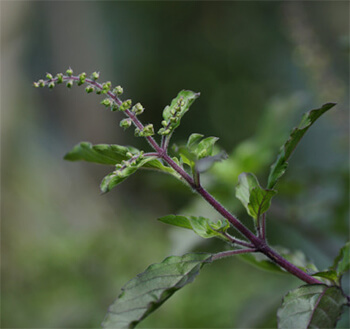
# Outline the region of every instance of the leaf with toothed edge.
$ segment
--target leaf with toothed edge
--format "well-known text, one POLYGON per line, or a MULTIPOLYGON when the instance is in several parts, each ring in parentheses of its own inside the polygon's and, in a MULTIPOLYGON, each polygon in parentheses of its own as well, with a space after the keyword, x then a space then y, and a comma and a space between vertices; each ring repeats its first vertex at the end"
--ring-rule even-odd
POLYGON ((278 324, 278 329, 293 329, 330 328, 332 329, 336 327, 336 324, 339 319, 344 307, 347 303, 347 299, 343 294, 340 288, 335 286, 329 286, 322 284, 317 284, 313 285, 305 285, 289 292, 284 298, 282 305, 277 312, 278 324))
POLYGON ((211 262, 212 255, 207 253, 190 253, 182 256, 174 256, 168 257, 160 263, 154 264, 150 266, 142 273, 131 280, 122 288, 122 292, 111 306, 102 324, 103 328, 120 328, 118 329, 134 328, 141 321, 158 308, 179 289, 192 282, 198 274, 202 266, 211 262))

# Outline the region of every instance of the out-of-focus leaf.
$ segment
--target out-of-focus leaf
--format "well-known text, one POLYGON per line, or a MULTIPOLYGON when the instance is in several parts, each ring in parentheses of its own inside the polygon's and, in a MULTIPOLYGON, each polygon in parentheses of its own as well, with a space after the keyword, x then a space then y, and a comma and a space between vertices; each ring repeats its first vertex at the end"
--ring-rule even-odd
POLYGON ((163 117, 167 124, 166 129, 170 129, 172 133, 180 124, 181 119, 185 113, 189 110, 189 108, 192 104, 200 95, 200 93, 196 93, 192 91, 188 90, 183 90, 178 93, 177 97, 173 99, 170 105, 165 107, 163 111, 163 117), (174 116, 178 119, 173 120, 174 116))
POLYGON ((133 154, 140 152, 132 147, 128 147, 116 145, 103 144, 93 145, 88 142, 81 142, 74 147, 70 152, 65 155, 64 159, 71 161, 77 161, 81 160, 89 162, 97 163, 101 164, 114 165, 124 160, 128 159, 127 153, 129 152, 133 154))
POLYGON ((318 109, 314 109, 304 114, 300 123, 297 127, 293 129, 288 140, 286 142, 282 147, 279 153, 275 162, 271 167, 267 187, 268 189, 272 189, 285 172, 288 165, 288 160, 291 156, 294 150, 300 141, 307 131, 316 120, 324 113, 336 105, 335 103, 327 103, 318 109))
POLYGON ((209 219, 199 216, 201 217, 190 216, 188 217, 176 215, 169 215, 157 219, 163 222, 172 225, 182 227, 187 229, 191 229, 198 235, 204 238, 208 238, 217 237, 222 239, 226 241, 229 241, 227 237, 222 233, 225 233, 230 226, 230 224, 227 219, 221 220, 214 222, 209 219))
POLYGON ((166 258, 163 262, 149 266, 144 272, 140 274, 130 281, 122 288, 122 292, 113 304, 110 306, 109 311, 102 325, 105 328, 134 328, 136 325, 159 307, 179 289, 192 282, 199 273, 199 271, 204 264, 211 262, 212 254, 202 253, 190 253, 183 256, 173 256, 166 258))
MULTIPOLYGON (((274 249, 283 257, 297 267, 306 272, 313 272, 318 271, 316 267, 300 250, 292 251, 286 248, 278 246, 275 246, 274 249)), ((287 274, 289 273, 283 269, 273 262, 262 253, 251 253, 249 254, 244 254, 240 255, 241 258, 251 264, 261 269, 269 271, 287 274)))
POLYGON ((272 197, 277 193, 275 190, 270 190, 261 188, 256 177, 250 173, 242 173, 238 178, 238 183, 236 187, 236 196, 242 203, 246 209, 249 215, 256 220, 264 213, 269 209, 271 202, 272 197))
POLYGON ((345 272, 349 271, 350 267, 350 242, 347 242, 340 250, 338 255, 335 259, 333 265, 327 270, 315 273, 312 275, 315 276, 325 278, 339 285, 342 277, 345 272))
POLYGON ((347 242, 340 250, 340 251, 337 257, 335 258, 333 266, 330 268, 336 272, 339 278, 346 272, 349 271, 350 267, 350 242, 347 242))
POLYGON ((226 152, 223 151, 213 156, 210 156, 202 158, 195 163, 195 167, 197 172, 200 173, 204 172, 208 170, 212 167, 214 163, 219 162, 223 160, 227 159, 228 156, 226 152))
POLYGON ((304 285, 288 293, 284 299, 281 307, 277 313, 279 329, 291 329, 326 328, 330 328, 334 329, 339 318, 342 312, 343 306, 346 305, 347 301, 341 290, 335 286, 329 286, 321 284, 315 285, 304 285))

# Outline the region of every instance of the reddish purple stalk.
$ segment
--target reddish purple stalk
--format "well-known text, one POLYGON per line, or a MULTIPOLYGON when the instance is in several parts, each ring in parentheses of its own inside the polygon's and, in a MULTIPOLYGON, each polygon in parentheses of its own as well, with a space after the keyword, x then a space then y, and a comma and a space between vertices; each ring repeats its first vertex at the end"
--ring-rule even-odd
MULTIPOLYGON (((309 275, 294 265, 289 262, 267 245, 265 237, 265 219, 263 217, 262 226, 259 230, 258 237, 254 234, 226 209, 207 191, 203 188, 198 180, 195 182, 193 178, 167 154, 167 143, 162 143, 162 147, 155 141, 153 137, 149 136, 146 139, 151 146, 156 152, 151 154, 163 160, 171 167, 187 182, 189 186, 206 200, 212 207, 232 224, 232 226, 251 243, 230 237, 232 242, 245 247, 248 249, 231 250, 219 253, 213 256, 214 260, 233 255, 250 252, 261 252, 285 270, 307 283, 312 284, 321 284, 322 282, 309 275)), ((129 110, 123 111, 132 121, 135 126, 142 131, 144 127, 135 114, 129 110)), ((123 103, 113 92, 109 91, 105 93, 119 106, 123 103)), ((103 86, 94 80, 86 78, 85 82, 103 91, 103 86)), ((63 81, 73 80, 78 82, 81 78, 74 76, 63 76, 63 81)), ((44 81, 45 85, 51 82, 57 82, 58 78, 44 81)))

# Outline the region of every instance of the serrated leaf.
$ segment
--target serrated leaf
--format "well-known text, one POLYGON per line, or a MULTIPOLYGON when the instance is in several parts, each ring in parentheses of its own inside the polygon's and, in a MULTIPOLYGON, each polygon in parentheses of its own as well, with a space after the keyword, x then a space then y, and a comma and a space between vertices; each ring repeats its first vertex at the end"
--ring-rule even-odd
POLYGON ((172 100, 170 106, 166 106, 163 111, 163 116, 164 120, 168 123, 167 129, 169 129, 173 132, 180 124, 181 119, 185 113, 189 110, 189 108, 192 104, 200 95, 200 93, 196 93, 192 91, 188 90, 183 90, 178 93, 177 97, 172 100), (174 111, 178 114, 175 116, 179 119, 177 121, 171 122, 170 118, 174 117, 174 111), (178 110, 176 109, 178 106, 178 110))
POLYGON ((100 188, 103 193, 109 192, 110 190, 123 181, 139 169, 145 166, 150 162, 155 160, 157 158, 153 157, 146 157, 135 163, 130 163, 126 166, 120 169, 116 170, 104 177, 101 183, 100 188))
POLYGON ((110 306, 109 311, 102 325, 105 328, 117 328, 121 329, 128 328, 135 328, 136 325, 159 307, 179 289, 192 282, 199 273, 199 271, 204 264, 211 262, 212 254, 200 253, 190 253, 183 256, 173 256, 166 258, 163 262, 149 266, 144 272, 140 274, 130 281, 122 288, 122 292, 113 304, 110 306))
POLYGON ((279 329, 291 329, 326 328, 330 328, 334 329, 339 318, 342 312, 343 306, 347 304, 347 300, 340 289, 335 286, 329 286, 321 284, 315 285, 304 285, 288 293, 284 299, 281 307, 277 313, 279 329))
POLYGON ((291 156, 294 150, 300 141, 307 131, 316 120, 324 113, 336 105, 335 103, 327 103, 320 108, 312 110, 304 114, 300 123, 297 127, 293 129, 288 140, 286 142, 282 147, 277 157, 276 161, 272 164, 268 180, 267 188, 271 189, 275 186, 277 182, 283 175, 288 165, 288 160, 291 156))
POLYGON ((271 202, 272 197, 277 193, 275 190, 264 189, 260 187, 257 178, 253 174, 249 173, 242 173, 238 178, 238 183, 236 187, 236 196, 242 203, 246 209, 249 215, 256 220, 264 213, 269 209, 271 202))
POLYGON ((204 238, 209 238, 216 237, 224 240, 229 242, 228 238, 223 235, 227 230, 231 226, 227 219, 216 221, 218 222, 211 221, 211 220, 200 216, 198 217, 192 216, 168 215, 157 219, 161 221, 161 222, 172 225, 184 228, 193 230, 196 234, 204 238))
POLYGON ((71 161, 84 161, 102 164, 113 165, 119 163, 123 160, 128 159, 127 153, 139 153, 139 151, 132 147, 128 147, 116 145, 104 144, 93 145, 88 142, 81 142, 74 147, 70 152, 65 155, 64 159, 71 161))

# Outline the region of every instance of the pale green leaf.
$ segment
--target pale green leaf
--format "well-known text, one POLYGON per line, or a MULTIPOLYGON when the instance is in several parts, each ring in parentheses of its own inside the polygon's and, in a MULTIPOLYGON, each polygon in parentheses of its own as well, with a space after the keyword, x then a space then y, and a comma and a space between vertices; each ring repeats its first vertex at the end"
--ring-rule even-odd
POLYGON ((281 307, 277 313, 279 329, 288 329, 329 328, 334 329, 339 318, 347 301, 339 287, 320 284, 314 285, 304 285, 288 293, 284 299, 281 307))
POLYGON ((140 152, 132 147, 128 147, 116 145, 104 144, 93 145, 88 142, 81 142, 73 148, 70 152, 65 155, 64 159, 71 161, 77 161, 82 160, 84 161, 97 163, 101 164, 114 165, 124 160, 128 159, 127 153, 129 152, 133 154, 140 152))
POLYGON ((246 209, 249 215, 256 220, 264 213, 269 209, 271 202, 272 197, 277 193, 275 190, 264 189, 260 187, 257 178, 253 174, 249 173, 242 173, 238 178, 238 183, 236 187, 236 196, 242 203, 246 209))
POLYGON ((312 110, 304 114, 300 123, 297 127, 293 129, 288 140, 286 142, 282 147, 279 153, 275 162, 271 167, 267 187, 268 189, 272 189, 285 172, 288 165, 288 160, 291 156, 294 150, 300 141, 307 131, 316 120, 324 113, 336 105, 337 104, 331 103, 326 103, 321 108, 312 110))
POLYGON ((339 278, 346 272, 349 271, 350 267, 350 242, 347 242, 340 250, 338 256, 335 258, 333 266, 330 268, 336 272, 339 278))
POLYGON ((146 166, 146 164, 157 159, 154 157, 145 157, 135 163, 129 163, 128 165, 116 170, 104 177, 104 178, 101 183, 100 188, 103 193, 105 193, 109 191, 117 185, 119 184, 139 169, 146 166))
POLYGON ((189 108, 192 104, 201 94, 188 90, 183 90, 179 92, 176 98, 173 99, 170 106, 166 106, 163 111, 163 116, 164 120, 168 123, 166 129, 170 129, 173 132, 180 124, 181 119, 185 113, 189 110, 189 108), (174 116, 175 111, 176 113, 177 121, 170 121, 174 116))
POLYGON ((198 235, 204 238, 209 238, 216 237, 224 240, 229 242, 228 238, 224 234, 230 226, 230 224, 227 219, 221 220, 215 222, 203 217, 188 216, 188 217, 176 215, 169 215, 157 219, 163 222, 172 225, 181 227, 192 230, 198 235))
POLYGON ((199 273, 199 271, 204 264, 211 262, 212 254, 202 253, 190 253, 183 256, 173 256, 166 258, 163 262, 149 266, 145 271, 131 280, 122 288, 122 292, 113 304, 110 306, 109 311, 102 325, 105 328, 119 328, 117 329, 135 328, 136 325, 159 307, 179 289, 192 282, 199 273))

